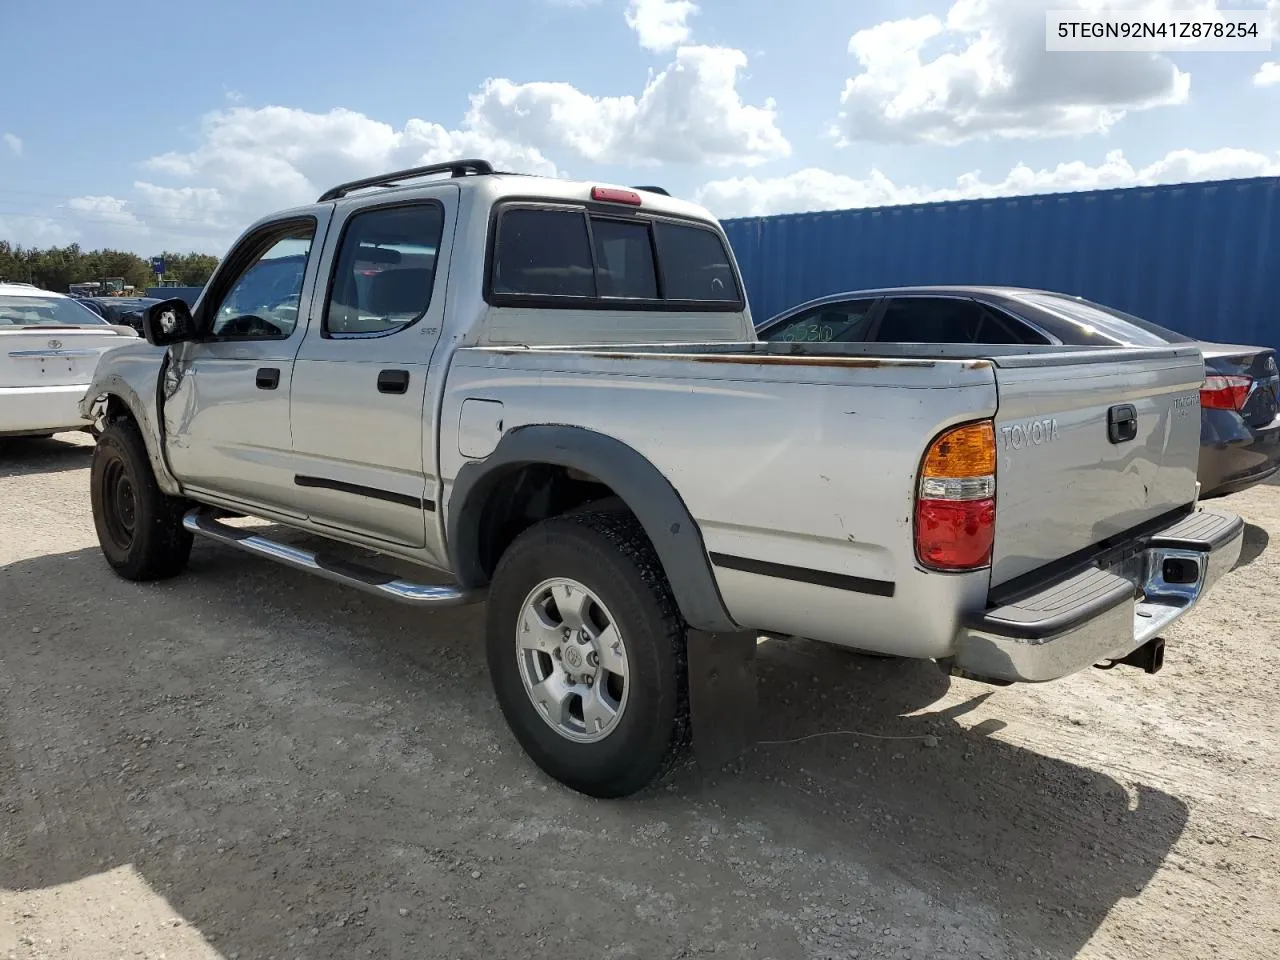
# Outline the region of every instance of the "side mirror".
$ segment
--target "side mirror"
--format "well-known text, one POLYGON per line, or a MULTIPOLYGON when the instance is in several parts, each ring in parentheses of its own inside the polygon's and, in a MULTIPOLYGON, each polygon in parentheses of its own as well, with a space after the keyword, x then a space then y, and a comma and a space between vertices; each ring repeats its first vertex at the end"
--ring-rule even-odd
POLYGON ((189 305, 181 298, 173 298, 151 305, 145 311, 142 318, 143 335, 151 345, 165 346, 194 339, 196 335, 195 325, 189 305))

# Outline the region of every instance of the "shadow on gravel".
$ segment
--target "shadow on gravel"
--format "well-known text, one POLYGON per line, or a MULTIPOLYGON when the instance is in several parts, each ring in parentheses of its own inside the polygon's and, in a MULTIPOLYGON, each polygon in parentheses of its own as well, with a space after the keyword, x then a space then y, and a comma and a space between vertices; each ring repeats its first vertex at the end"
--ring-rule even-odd
MULTIPOLYGON (((919 739, 883 740, 843 735, 754 748, 731 770, 707 778, 687 768, 666 788, 614 804, 586 800, 551 783, 519 752, 491 698, 481 642, 482 608, 423 613, 387 604, 221 548, 198 544, 187 576, 163 584, 133 585, 114 579, 94 549, 21 561, 0 570, 0 888, 31 889, 72 882, 128 863, 225 957, 516 956, 600 957, 603 943, 632 945, 617 956, 664 957, 702 950, 761 956, 1075 957, 1116 904, 1141 892, 1187 825, 1188 809, 1177 797, 1140 785, 1130 789, 1086 766, 1095 745, 1082 732, 1052 731, 1056 752, 1080 756, 1080 764, 1040 755, 998 740, 997 718, 967 730, 957 719, 991 693, 979 685, 959 708, 929 712, 951 684, 932 664, 868 658, 804 642, 766 643, 760 649, 762 740, 791 740, 837 729, 919 739)), ((1016 689, 985 705, 1018 711, 1016 689)))
POLYGON ((1246 522, 1244 532, 1241 554, 1235 569, 1239 569, 1247 566, 1259 558, 1269 545, 1269 533, 1263 528, 1252 523, 1246 522))
POLYGON ((1090 753, 1116 747, 1095 742, 1072 726, 1053 735, 1059 751, 1079 758, 1079 764, 1031 752, 993 737, 1008 725, 995 717, 963 727, 957 720, 995 695, 1002 697, 1011 720, 1018 714, 1018 694, 962 681, 971 696, 956 707, 930 709, 952 682, 932 663, 864 658, 814 643, 793 642, 760 647, 761 741, 785 741, 841 729, 870 735, 838 734, 756 748, 744 758, 737 778, 721 780, 714 792, 726 811, 748 816, 764 795, 797 826, 804 824, 815 833, 814 843, 846 849, 877 882, 909 883, 934 894, 940 904, 963 915, 987 910, 1005 928, 1049 956, 1074 957, 1117 903, 1141 893, 1188 824, 1189 811, 1182 799, 1139 783, 1131 790, 1087 766, 1090 753), (875 736, 915 739, 878 740, 875 736))
POLYGON ((48 439, 20 438, 0 438, 0 477, 5 477, 52 473, 87 468, 94 446, 84 434, 60 434, 48 439))

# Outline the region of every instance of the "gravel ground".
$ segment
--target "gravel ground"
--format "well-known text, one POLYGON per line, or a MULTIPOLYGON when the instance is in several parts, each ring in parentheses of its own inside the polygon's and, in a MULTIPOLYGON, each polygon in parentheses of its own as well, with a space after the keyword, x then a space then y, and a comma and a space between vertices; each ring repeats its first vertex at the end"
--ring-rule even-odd
POLYGON ((1274 650, 1280 629, 1277 552, 1265 547, 1280 531, 1280 486, 1261 486, 1225 502, 1251 521, 1243 564, 1171 635, 1163 674, 1089 671, 1046 687, 997 689, 944 677, 931 665, 869 659, 802 642, 761 646, 762 740, 783 741, 831 731, 859 731, 752 749, 734 769, 709 778, 687 768, 669 786, 623 802, 591 802, 548 781, 518 750, 491 698, 481 644, 482 609, 412 612, 213 545, 197 543, 188 576, 160 585, 134 585, 113 577, 98 553, 87 500, 88 441, 75 437, 10 444, 0 471, 0 958, 401 958, 448 957, 667 958, 710 954, 770 958, 1268 958, 1280 955, 1280 718, 1274 650))

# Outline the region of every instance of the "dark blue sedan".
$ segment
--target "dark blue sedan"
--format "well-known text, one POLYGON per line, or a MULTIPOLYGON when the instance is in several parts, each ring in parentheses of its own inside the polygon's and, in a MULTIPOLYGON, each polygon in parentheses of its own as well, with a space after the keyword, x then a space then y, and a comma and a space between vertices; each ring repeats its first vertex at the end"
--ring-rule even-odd
POLYGON ((1280 466, 1280 378, 1273 349, 1202 342, 1121 311, 1066 294, 1013 287, 930 286, 861 290, 832 295, 800 305, 756 325, 757 337, 766 341, 925 343, 1054 344, 1105 347, 1198 343, 1206 363, 1206 380, 1201 390, 1202 430, 1199 475, 1204 499, 1238 492, 1275 474, 1280 466))

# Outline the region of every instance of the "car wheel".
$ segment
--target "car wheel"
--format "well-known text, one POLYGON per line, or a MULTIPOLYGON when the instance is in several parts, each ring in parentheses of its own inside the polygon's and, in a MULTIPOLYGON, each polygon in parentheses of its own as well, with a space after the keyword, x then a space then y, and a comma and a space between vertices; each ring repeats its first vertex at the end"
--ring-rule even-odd
POLYGON ((493 578, 488 605, 486 644, 491 677, 501 709, 516 738, 538 766, 564 784, 591 797, 612 798, 633 794, 664 775, 675 765, 689 744, 689 709, 686 670, 686 629, 652 546, 636 520, 625 512, 589 512, 542 521, 521 534, 503 555, 493 578))
POLYGON ((192 545, 192 534, 182 526, 182 517, 187 505, 186 501, 165 495, 157 485, 143 439, 131 420, 119 420, 107 426, 100 436, 94 449, 90 474, 91 500, 95 525, 101 549, 111 567, 124 578, 137 581, 164 579, 177 575, 186 565, 192 545))

